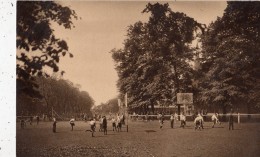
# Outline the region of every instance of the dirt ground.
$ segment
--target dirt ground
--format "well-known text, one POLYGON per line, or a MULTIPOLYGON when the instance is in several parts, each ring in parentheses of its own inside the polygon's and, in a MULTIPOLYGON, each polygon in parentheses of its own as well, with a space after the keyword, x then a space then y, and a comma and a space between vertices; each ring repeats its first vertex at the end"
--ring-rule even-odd
POLYGON ((70 128, 69 122, 57 122, 57 133, 52 132, 52 122, 41 122, 37 126, 35 122, 32 126, 28 124, 25 129, 21 129, 19 123, 17 123, 17 157, 95 157, 93 156, 101 157, 105 156, 112 157, 116 156, 125 157, 154 157, 217 157, 260 157, 260 123, 254 123, 234 124, 235 130, 231 131, 228 130, 228 123, 223 123, 213 128, 211 128, 212 123, 208 122, 204 123, 204 129, 200 131, 195 131, 193 122, 187 122, 187 127, 183 129, 179 127, 179 122, 175 123, 173 129, 170 128, 170 122, 166 120, 162 129, 160 129, 158 121, 143 122, 139 121, 129 122, 129 131, 125 132, 127 127, 123 126, 122 132, 113 132, 110 121, 108 127, 108 135, 104 135, 103 132, 98 132, 99 126, 98 124, 95 134, 95 137, 91 137, 91 132, 85 132, 86 129, 90 129, 89 122, 77 121, 73 132, 70 128))

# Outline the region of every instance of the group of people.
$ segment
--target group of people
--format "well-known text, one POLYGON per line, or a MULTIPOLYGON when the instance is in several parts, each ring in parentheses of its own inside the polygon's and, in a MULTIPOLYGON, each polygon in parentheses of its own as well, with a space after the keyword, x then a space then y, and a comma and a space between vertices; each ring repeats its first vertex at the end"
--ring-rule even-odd
MULTIPOLYGON (((29 122, 30 125, 34 124, 33 123, 33 116, 30 116, 28 121, 27 119, 26 121, 26 118, 22 116, 21 117, 21 121, 20 119, 21 127, 23 130, 26 126, 26 122, 29 122)), ((40 119, 38 115, 36 116, 35 116, 37 124, 38 126, 40 119)))
MULTIPOLYGON (((200 130, 205 128, 203 126, 204 120, 203 116, 199 113, 194 117, 195 130, 200 130)), ((216 124, 218 124, 220 125, 221 123, 219 119, 219 115, 218 113, 214 113, 211 118, 212 122, 212 128, 214 128, 216 124)), ((234 130, 234 118, 232 112, 231 112, 229 116, 229 130, 234 130)), ((186 117, 184 113, 181 113, 180 116, 180 127, 183 128, 186 126, 186 117)), ((174 114, 171 114, 170 119, 170 123, 172 129, 174 127, 174 123, 177 119, 178 121, 178 116, 175 112, 174 114)), ((164 114, 162 114, 158 113, 158 117, 157 117, 159 121, 160 129, 164 128, 163 127, 164 119, 164 114)))
MULTIPOLYGON (((117 132, 121 131, 122 125, 124 122, 124 116, 123 114, 121 115, 118 114, 116 118, 112 117, 112 119, 111 119, 113 131, 119 131, 117 132)), ((106 116, 100 117, 99 119, 99 123, 100 127, 99 130, 100 132, 104 132, 104 135, 107 135, 107 123, 108 125, 107 121, 106 116)), ((92 118, 89 123, 90 125, 90 130, 85 130, 87 131, 91 131, 92 133, 92 137, 94 137, 94 133, 96 128, 96 122, 95 118, 92 118)))

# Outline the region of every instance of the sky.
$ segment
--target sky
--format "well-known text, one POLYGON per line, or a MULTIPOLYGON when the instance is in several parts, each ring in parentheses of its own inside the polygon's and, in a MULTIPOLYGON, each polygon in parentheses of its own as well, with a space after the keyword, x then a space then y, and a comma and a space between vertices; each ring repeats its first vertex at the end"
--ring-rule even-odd
MULTIPOLYGON (((148 13, 143 14, 142 11, 148 2, 134 2, 126 1, 108 2, 70 1, 62 1, 61 4, 67 6, 74 10, 81 19, 73 21, 75 28, 68 30, 62 28, 56 25, 53 25, 56 36, 66 40, 69 47, 69 51, 73 53, 74 57, 73 58, 65 57, 61 59, 60 65, 60 69, 65 71, 63 78, 71 81, 75 84, 80 84, 80 90, 87 91, 95 101, 95 105, 106 102, 110 99, 115 98, 119 93, 116 84, 118 77, 111 54, 109 52, 114 48, 119 49, 123 47, 123 43, 126 38, 126 34, 128 26, 138 21, 146 22, 149 17, 148 13)), ((193 18, 199 22, 207 25, 218 17, 221 17, 226 6, 226 2, 222 1, 218 2, 211 2, 207 1, 195 2, 169 2, 170 8, 174 11, 184 12, 187 15, 193 18)))

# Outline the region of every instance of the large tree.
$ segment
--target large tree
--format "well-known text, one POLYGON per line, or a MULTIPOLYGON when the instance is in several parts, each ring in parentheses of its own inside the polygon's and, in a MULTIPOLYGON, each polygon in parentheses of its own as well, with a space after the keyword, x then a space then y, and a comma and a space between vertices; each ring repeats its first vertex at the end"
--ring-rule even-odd
POLYGON ((56 23, 62 26, 66 29, 71 29, 73 26, 72 19, 77 17, 76 13, 72 10, 70 8, 61 6, 58 2, 46 1, 18 1, 17 4, 17 38, 16 36, 17 44, 17 92, 24 92, 32 96, 36 96, 36 92, 33 87, 37 87, 33 80, 33 76, 39 76, 48 75, 43 71, 46 67, 50 69, 54 72, 60 71, 59 70, 58 64, 61 56, 64 56, 69 53, 70 57, 72 57, 72 55, 69 51, 67 43, 63 40, 58 38, 54 35, 54 31, 51 27, 51 23, 56 23))
POLYGON ((233 107, 235 108, 242 104, 246 104, 250 113, 250 108, 252 104, 260 105, 260 77, 259 72, 260 40, 260 2, 228 2, 227 8, 225 9, 223 17, 219 18, 211 24, 202 39, 203 61, 201 72, 204 72, 205 76, 200 82, 202 89, 202 100, 207 103, 217 105, 223 108, 223 112, 225 113, 227 107, 233 107))
POLYGON ((174 12, 170 9, 168 4, 161 4, 157 3, 153 4, 149 3, 143 11, 143 13, 150 13, 151 15, 147 23, 137 22, 133 25, 130 25, 127 34, 127 38, 124 43, 124 48, 119 50, 112 50, 112 56, 116 64, 116 69, 119 75, 118 86, 122 96, 127 93, 130 108, 141 108, 145 113, 149 105, 153 108, 157 102, 161 104, 168 105, 172 104, 176 102, 176 93, 181 92, 192 92, 191 88, 193 71, 190 62, 193 58, 194 54, 191 44, 195 37, 196 31, 201 32, 200 30, 203 30, 202 25, 198 23, 192 18, 187 16, 183 13, 178 12, 174 12))

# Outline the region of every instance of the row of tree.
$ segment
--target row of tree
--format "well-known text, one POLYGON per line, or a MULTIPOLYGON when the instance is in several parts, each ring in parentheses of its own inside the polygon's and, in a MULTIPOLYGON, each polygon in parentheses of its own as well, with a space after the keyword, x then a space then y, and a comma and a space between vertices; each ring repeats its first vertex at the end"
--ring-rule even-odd
POLYGON ((92 109, 93 114, 102 115, 117 114, 119 112, 118 99, 116 98, 114 98, 109 100, 105 103, 101 103, 100 105, 96 106, 95 105, 92 109))
POLYGON ((251 107, 260 106, 259 76, 260 24, 260 3, 256 2, 228 2, 223 17, 219 17, 216 21, 211 23, 208 27, 199 23, 192 18, 180 12, 175 12, 170 9, 168 4, 148 4, 142 13, 151 13, 148 23, 139 21, 129 27, 123 49, 113 49, 111 52, 119 78, 117 85, 121 94, 121 99, 126 92, 128 93, 129 108, 147 108, 151 105, 152 111, 156 103, 167 105, 176 104, 176 93, 194 93, 194 104, 198 107, 202 108, 215 107, 222 107, 224 113, 227 107, 238 107, 239 105, 251 107), (198 42, 197 47, 192 44, 194 40, 198 42), (196 69, 192 63, 196 63, 196 69))
POLYGON ((36 82, 38 85, 38 89, 41 96, 40 98, 31 97, 23 93, 18 93, 17 98, 17 112, 19 115, 42 114, 47 114, 51 117, 52 111, 62 117, 76 116, 78 117, 83 114, 91 115, 91 109, 94 105, 94 101, 90 95, 85 91, 80 91, 79 85, 75 85, 71 82, 67 80, 61 79, 54 77, 44 78, 46 77, 37 77, 36 82))

